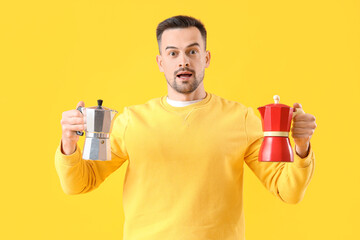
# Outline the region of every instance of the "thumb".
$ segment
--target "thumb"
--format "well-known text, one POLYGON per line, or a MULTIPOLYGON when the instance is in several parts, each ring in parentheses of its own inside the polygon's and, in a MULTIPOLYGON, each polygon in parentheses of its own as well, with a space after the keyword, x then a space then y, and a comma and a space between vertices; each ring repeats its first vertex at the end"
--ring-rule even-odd
POLYGON ((293 108, 296 108, 294 109, 298 108, 302 108, 301 104, 299 103, 295 103, 293 104, 293 108))
POLYGON ((84 107, 85 105, 86 104, 82 101, 81 101, 77 104, 76 108, 78 108, 80 105, 80 107, 84 107))

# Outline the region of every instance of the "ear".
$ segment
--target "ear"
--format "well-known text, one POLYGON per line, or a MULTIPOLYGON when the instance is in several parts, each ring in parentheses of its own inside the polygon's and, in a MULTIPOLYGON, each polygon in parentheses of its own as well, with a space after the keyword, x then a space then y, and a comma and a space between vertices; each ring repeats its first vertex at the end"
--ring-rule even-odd
POLYGON ((164 72, 164 70, 162 64, 162 59, 161 55, 157 55, 156 58, 156 59, 160 72, 164 72))
POLYGON ((206 60, 205 64, 205 68, 209 68, 208 67, 210 63, 211 56, 210 51, 206 51, 205 62, 206 60))

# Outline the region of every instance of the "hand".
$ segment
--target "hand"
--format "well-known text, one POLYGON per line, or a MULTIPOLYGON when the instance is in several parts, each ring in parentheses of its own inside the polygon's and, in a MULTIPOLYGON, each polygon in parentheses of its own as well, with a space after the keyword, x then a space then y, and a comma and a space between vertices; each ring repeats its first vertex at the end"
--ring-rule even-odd
MULTIPOLYGON (((307 156, 309 150, 310 140, 317 126, 315 122, 315 116, 314 116, 310 114, 306 113, 304 114, 299 114, 294 117, 291 131, 295 144, 295 148, 297 155, 298 155, 303 158, 307 156)), ((297 103, 294 103, 293 106, 295 108, 302 108, 301 104, 297 103)))
MULTIPOLYGON (((62 129, 61 150, 65 155, 69 155, 75 152, 76 148, 76 145, 79 139, 79 135, 76 134, 76 131, 82 131, 86 129, 86 124, 84 121, 83 115, 79 110, 73 109, 75 110, 71 110, 63 112, 61 121, 62 129)), ((78 106, 84 107, 85 105, 83 101, 80 101, 77 105, 76 109, 78 106)))

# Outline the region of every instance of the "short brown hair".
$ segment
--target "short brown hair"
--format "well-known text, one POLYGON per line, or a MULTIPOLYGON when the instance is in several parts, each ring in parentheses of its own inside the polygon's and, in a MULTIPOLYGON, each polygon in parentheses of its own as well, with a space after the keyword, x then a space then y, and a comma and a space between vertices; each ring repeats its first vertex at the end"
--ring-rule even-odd
POLYGON ((158 45, 159 47, 159 52, 162 52, 160 51, 161 39, 162 35, 165 30, 175 28, 179 28, 196 27, 200 32, 204 40, 205 46, 205 50, 206 48, 206 41, 207 33, 205 28, 201 21, 189 16, 181 15, 177 15, 179 16, 174 16, 165 20, 158 24, 156 31, 158 45))

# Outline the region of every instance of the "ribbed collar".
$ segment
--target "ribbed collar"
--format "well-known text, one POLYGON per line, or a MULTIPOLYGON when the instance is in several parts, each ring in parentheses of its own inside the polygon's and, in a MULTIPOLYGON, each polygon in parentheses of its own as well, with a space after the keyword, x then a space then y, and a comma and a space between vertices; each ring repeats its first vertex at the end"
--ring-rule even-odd
POLYGON ((206 97, 200 101, 191 104, 187 106, 181 107, 175 107, 169 104, 166 100, 167 96, 162 96, 160 100, 161 105, 166 109, 171 111, 174 112, 181 112, 190 110, 190 109, 202 107, 208 104, 212 98, 212 94, 208 92, 206 92, 206 97))
POLYGON ((187 106, 194 103, 201 101, 203 99, 199 99, 190 101, 179 101, 170 99, 167 97, 166 96, 166 101, 171 105, 177 107, 182 107, 187 106))

